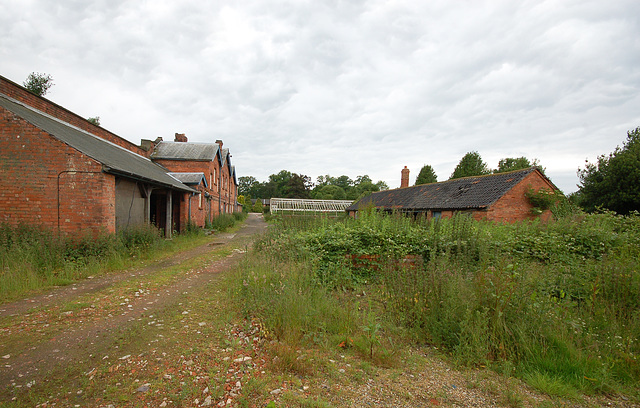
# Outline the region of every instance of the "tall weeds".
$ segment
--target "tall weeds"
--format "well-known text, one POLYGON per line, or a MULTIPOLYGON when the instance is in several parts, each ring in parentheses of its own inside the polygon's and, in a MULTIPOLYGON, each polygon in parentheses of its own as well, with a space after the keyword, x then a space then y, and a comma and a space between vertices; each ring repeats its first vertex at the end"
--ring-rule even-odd
POLYGON ((21 297, 33 290, 54 285, 64 285, 79 279, 100 273, 104 270, 121 267, 131 258, 142 257, 166 245, 156 227, 149 225, 141 225, 123 230, 116 234, 86 235, 58 237, 55 233, 35 226, 23 225, 12 227, 6 224, 0 224, 0 297, 5 301, 21 297))
POLYGON ((356 220, 280 220, 257 245, 259 251, 243 273, 241 296, 246 305, 246 314, 259 313, 279 336, 288 333, 324 333, 326 327, 340 328, 343 337, 362 335, 363 316, 357 294, 367 292, 384 330, 399 326, 405 328, 405 338, 442 347, 458 362, 465 365, 512 366, 517 374, 548 393, 594 392, 639 391, 634 386, 640 379, 640 272, 637 267, 640 254, 640 218, 636 213, 624 218, 610 213, 558 217, 558 221, 547 223, 496 224, 474 221, 465 215, 435 222, 413 221, 395 214, 388 216, 369 211, 356 220), (348 329, 332 323, 334 315, 349 323, 348 329), (258 273, 253 265, 261 265, 258 273))

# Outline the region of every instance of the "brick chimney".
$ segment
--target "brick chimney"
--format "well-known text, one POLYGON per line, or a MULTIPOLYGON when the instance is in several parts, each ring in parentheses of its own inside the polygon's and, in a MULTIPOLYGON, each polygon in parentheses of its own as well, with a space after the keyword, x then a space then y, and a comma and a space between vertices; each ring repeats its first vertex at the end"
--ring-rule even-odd
POLYGON ((405 188, 409 186, 409 176, 410 170, 406 167, 408 166, 404 166, 404 169, 402 169, 401 174, 401 184, 400 188, 405 188))
POLYGON ((175 133, 175 137, 174 141, 177 142, 188 142, 188 140, 185 134, 175 133))
POLYGON ((148 154, 152 153, 152 152, 156 145, 162 141, 163 141, 162 137, 158 137, 155 141, 153 141, 146 139, 141 139, 141 143, 140 145, 141 149, 148 153, 148 154))
POLYGON ((216 140, 215 143, 218 144, 220 149, 222 149, 223 143, 223 141, 221 140, 216 140))

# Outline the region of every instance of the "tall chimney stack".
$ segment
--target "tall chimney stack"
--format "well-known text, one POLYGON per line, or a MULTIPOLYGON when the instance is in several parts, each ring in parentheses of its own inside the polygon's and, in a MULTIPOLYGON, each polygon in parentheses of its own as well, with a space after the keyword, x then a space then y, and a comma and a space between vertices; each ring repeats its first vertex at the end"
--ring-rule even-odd
POLYGON ((401 174, 401 184, 400 188, 405 188, 409 186, 409 176, 410 170, 406 167, 408 166, 404 166, 404 169, 402 169, 401 174))
POLYGON ((187 138, 185 134, 175 133, 175 137, 174 141, 177 142, 188 142, 187 138))

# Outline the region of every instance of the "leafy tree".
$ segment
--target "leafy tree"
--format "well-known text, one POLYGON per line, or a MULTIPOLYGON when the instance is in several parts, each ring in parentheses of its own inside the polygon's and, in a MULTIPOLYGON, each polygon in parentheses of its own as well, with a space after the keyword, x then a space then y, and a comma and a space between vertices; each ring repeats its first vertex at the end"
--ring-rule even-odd
POLYGON ((238 200, 240 203, 240 197, 242 197, 242 202, 243 206, 242 208, 243 212, 250 212, 252 205, 251 198, 249 195, 243 196, 239 195, 241 196, 238 196, 238 200))
POLYGON ((94 117, 90 117, 86 120, 89 122, 97 126, 100 126, 100 117, 98 116, 94 117))
POLYGON ((353 180, 348 177, 349 176, 343 175, 336 178, 333 184, 338 186, 342 188, 346 191, 348 191, 354 184, 353 180))
POLYGON ((255 177, 251 176, 243 176, 238 178, 238 194, 244 195, 248 195, 257 196, 256 192, 257 193, 260 187, 260 183, 255 177))
POLYGON ((386 182, 382 181, 378 181, 375 185, 378 189, 377 191, 382 191, 390 189, 386 182))
POLYGON ((324 185, 314 191, 314 199, 325 200, 342 200, 346 199, 346 194, 344 190, 340 187, 335 185, 324 185))
POLYGON ((491 172, 486 163, 482 159, 480 155, 477 151, 472 151, 474 152, 469 152, 462 158, 449 179, 455 179, 464 177, 484 175, 490 174, 491 172))
POLYGON ((292 173, 286 170, 282 170, 276 174, 271 174, 268 181, 263 185, 260 192, 260 196, 265 198, 282 197, 286 197, 286 186, 288 182, 292 177, 292 173))
POLYGON ((525 157, 519 157, 517 158, 505 158, 500 160, 498 164, 498 168, 493 171, 495 173, 501 173, 506 172, 528 168, 532 166, 539 166, 539 160, 535 159, 531 162, 525 157))
POLYGON ((580 205, 587 211, 593 211, 597 208, 602 207, 623 214, 640 210, 640 126, 635 129, 627 132, 627 138, 622 148, 618 147, 607 156, 603 155, 599 156, 596 163, 586 163, 585 169, 578 169, 578 176, 580 180, 579 190, 577 196, 580 205))
POLYGON ((353 180, 345 175, 336 178, 329 175, 319 176, 316 183, 312 196, 317 199, 346 199, 355 200, 362 195, 388 188, 385 182, 381 181, 373 183, 371 178, 367 174, 358 176, 353 180), (326 186, 338 187, 340 190, 333 188, 325 189, 326 186))
POLYGON ((53 78, 48 74, 33 72, 28 75, 27 79, 23 82, 23 86, 30 92, 36 95, 40 96, 44 96, 53 85, 53 78))
POLYGON ((373 183, 372 179, 368 175, 364 174, 366 175, 358 176, 357 176, 353 184, 355 185, 353 186, 357 186, 364 183, 373 183))
POLYGON ((290 178, 287 180, 284 191, 284 197, 289 198, 294 198, 303 199, 310 198, 311 187, 312 185, 310 177, 303 175, 292 173, 290 178))
POLYGON ((424 165, 421 169, 416 179, 415 185, 428 184, 437 182, 437 176, 432 166, 428 165, 424 165))
POLYGON ((388 189, 385 182, 381 181, 373 183, 371 179, 368 175, 358 176, 355 181, 353 187, 346 198, 354 200, 374 192, 380 191, 382 189, 388 189))
POLYGON ((333 185, 335 184, 335 178, 330 176, 331 175, 326 175, 322 176, 322 175, 317 177, 316 186, 333 185))

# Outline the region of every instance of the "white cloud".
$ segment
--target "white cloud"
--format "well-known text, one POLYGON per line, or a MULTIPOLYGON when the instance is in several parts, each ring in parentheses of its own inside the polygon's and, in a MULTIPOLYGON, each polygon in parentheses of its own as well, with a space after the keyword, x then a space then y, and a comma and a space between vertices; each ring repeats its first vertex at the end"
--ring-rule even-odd
POLYGON ((423 164, 432 164, 441 180, 448 177, 463 154, 476 149, 494 168, 500 158, 518 156, 538 158, 556 184, 566 191, 575 191, 576 168, 621 144, 627 130, 640 125, 639 15, 640 5, 633 1, 516 2, 506 1, 463 2, 429 1, 294 2, 278 0, 250 3, 185 1, 25 1, 0 0, 0 57, 3 75, 19 83, 32 71, 51 73, 56 83, 49 96, 54 101, 84 116, 100 116, 105 127, 132 141, 160 136, 170 140, 175 132, 185 133, 193 141, 223 140, 230 149, 239 175, 252 175, 262 180, 282 169, 315 177, 321 174, 369 175, 375 180, 383 179, 392 187, 398 186, 401 167, 410 166, 414 177, 423 164))

